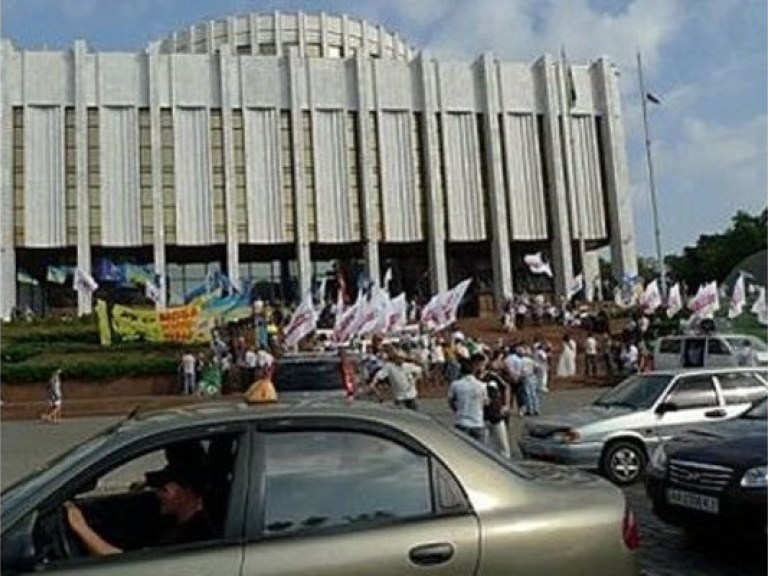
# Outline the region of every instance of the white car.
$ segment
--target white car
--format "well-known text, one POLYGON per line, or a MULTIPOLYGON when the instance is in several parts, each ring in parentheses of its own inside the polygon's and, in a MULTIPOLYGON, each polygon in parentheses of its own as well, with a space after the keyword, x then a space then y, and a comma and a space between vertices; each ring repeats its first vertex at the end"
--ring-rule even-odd
POLYGON ((721 368, 721 369, 658 371, 632 375, 585 407, 567 413, 532 419, 527 424, 519 444, 522 454, 527 457, 599 471, 617 485, 630 485, 641 477, 653 447, 695 425, 724 421, 741 415, 757 401, 768 395, 768 372, 760 368, 721 368))

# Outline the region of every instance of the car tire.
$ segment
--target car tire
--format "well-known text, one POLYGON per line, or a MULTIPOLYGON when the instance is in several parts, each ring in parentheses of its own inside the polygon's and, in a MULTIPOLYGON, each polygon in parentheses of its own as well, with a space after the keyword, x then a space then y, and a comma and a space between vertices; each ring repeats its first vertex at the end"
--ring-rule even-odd
POLYGON ((617 441, 610 444, 605 448, 601 461, 601 471, 605 477, 618 486, 628 486, 639 480, 643 476, 647 461, 647 457, 642 446, 636 443, 628 441, 617 441))

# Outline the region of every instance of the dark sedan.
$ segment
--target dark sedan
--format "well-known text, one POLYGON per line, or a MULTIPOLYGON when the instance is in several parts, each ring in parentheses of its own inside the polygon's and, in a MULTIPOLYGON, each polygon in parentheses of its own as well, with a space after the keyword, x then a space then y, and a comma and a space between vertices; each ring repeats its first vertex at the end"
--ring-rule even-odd
POLYGON ((764 399, 738 418, 699 430, 694 430, 657 448, 650 461, 646 477, 646 490, 653 503, 654 512, 663 520, 694 533, 719 531, 765 534, 767 513, 766 502, 766 490, 768 453, 767 424, 768 405, 764 399))

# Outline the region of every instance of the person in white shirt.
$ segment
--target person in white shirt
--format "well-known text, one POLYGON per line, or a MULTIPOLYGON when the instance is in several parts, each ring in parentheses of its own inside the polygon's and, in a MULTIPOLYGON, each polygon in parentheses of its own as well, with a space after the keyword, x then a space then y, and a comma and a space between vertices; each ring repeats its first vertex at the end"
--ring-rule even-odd
POLYGON ((181 368, 183 380, 183 388, 182 393, 185 395, 193 395, 196 391, 196 368, 197 361, 194 355, 187 351, 181 358, 181 368))
POLYGON ((256 352, 256 366, 259 378, 270 377, 274 363, 274 356, 266 350, 262 348, 256 352))
POLYGON ((460 378, 451 383, 448 393, 448 402, 454 413, 454 425, 459 430, 479 441, 485 442, 485 434, 484 407, 488 404, 489 400, 486 384, 478 378, 485 370, 486 359, 484 355, 478 353, 472 355, 468 365, 464 365, 467 372, 460 378))
POLYGON ((413 410, 418 410, 417 400, 418 392, 416 381, 421 374, 421 370, 415 363, 407 362, 404 356, 393 348, 387 348, 386 353, 386 359, 381 368, 374 374, 372 385, 375 387, 384 380, 388 381, 392 388, 395 401, 395 405, 404 407, 413 410))
POLYGON ((585 364, 585 376, 598 376, 597 363, 598 350, 597 341, 593 334, 589 332, 584 342, 585 364))

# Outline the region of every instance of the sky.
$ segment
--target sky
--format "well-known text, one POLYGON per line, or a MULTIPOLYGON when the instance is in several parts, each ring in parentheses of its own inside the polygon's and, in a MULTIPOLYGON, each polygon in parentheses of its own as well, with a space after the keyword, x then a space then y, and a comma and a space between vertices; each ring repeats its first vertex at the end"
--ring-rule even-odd
POLYGON ((532 62, 546 52, 556 56, 564 46, 570 61, 579 65, 606 56, 618 65, 629 162, 629 176, 638 255, 652 257, 656 252, 653 217, 637 67, 637 51, 642 54, 645 87, 662 101, 648 106, 648 121, 663 254, 680 254, 685 246, 694 246, 700 235, 724 232, 739 209, 757 215, 766 205, 766 121, 768 61, 766 0, 312 0, 296 1, 208 0, 2 0, 2 37, 10 39, 21 49, 67 49, 75 39, 85 39, 94 51, 136 51, 189 25, 248 12, 294 11, 344 13, 381 25, 405 38, 416 50, 428 50, 435 58, 471 61, 487 50, 503 61, 532 62))

